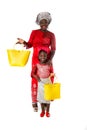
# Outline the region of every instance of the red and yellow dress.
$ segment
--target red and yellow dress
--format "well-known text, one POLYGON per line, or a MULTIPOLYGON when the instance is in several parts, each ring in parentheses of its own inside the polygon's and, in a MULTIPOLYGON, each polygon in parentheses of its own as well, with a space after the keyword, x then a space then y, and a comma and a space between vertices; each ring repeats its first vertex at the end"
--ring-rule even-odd
MULTIPOLYGON (((45 31, 45 32, 40 30, 40 29, 37 30, 33 30, 31 33, 28 43, 28 48, 34 47, 33 48, 33 52, 32 61, 32 69, 34 66, 35 65, 39 62, 38 59, 38 54, 41 49, 46 50, 49 55, 48 59, 50 57, 50 53, 52 49, 53 51, 56 50, 56 42, 54 33, 53 33, 49 31, 45 31)), ((32 77, 31 86, 32 102, 37 102, 37 86, 38 88, 37 80, 33 78, 32 77)))

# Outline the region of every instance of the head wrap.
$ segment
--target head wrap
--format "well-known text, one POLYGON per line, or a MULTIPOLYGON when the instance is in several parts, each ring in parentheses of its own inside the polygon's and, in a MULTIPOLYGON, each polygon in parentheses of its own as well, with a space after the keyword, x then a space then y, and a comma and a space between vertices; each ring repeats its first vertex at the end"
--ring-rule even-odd
POLYGON ((41 12, 37 15, 36 22, 39 26, 41 20, 44 19, 46 19, 48 22, 49 25, 52 19, 51 16, 49 12, 41 12))

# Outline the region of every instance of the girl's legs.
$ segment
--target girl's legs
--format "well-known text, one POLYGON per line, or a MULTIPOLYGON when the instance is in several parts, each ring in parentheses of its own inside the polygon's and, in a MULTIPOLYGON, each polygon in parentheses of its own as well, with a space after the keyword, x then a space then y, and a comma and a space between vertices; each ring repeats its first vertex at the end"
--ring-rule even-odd
POLYGON ((41 110, 40 117, 44 117, 45 113, 45 104, 43 103, 41 103, 41 110))
POLYGON ((41 109, 44 113, 45 111, 45 104, 43 103, 41 103, 41 109))
POLYGON ((46 109, 46 116, 49 117, 50 117, 50 112, 49 114, 50 107, 50 103, 45 106, 47 106, 46 109))
POLYGON ((41 110, 40 117, 44 117, 45 113, 45 109, 46 111, 46 117, 50 117, 50 112, 49 114, 50 106, 50 102, 49 104, 43 103, 41 103, 41 110))

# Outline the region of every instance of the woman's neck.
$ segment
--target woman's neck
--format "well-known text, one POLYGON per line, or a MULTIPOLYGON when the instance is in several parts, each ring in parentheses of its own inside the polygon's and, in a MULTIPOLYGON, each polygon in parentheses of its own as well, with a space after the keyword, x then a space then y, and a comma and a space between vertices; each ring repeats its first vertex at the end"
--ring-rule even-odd
POLYGON ((43 32, 47 32, 49 30, 45 29, 47 30, 39 29, 43 32))

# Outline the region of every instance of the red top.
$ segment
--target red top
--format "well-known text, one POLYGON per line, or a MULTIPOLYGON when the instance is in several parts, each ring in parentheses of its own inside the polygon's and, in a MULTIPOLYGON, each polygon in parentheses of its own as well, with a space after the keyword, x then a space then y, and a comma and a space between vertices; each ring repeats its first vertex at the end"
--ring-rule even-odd
POLYGON ((35 73, 38 77, 39 75, 39 78, 48 78, 53 71, 53 67, 51 65, 43 64, 39 64, 39 63, 35 65, 32 70, 31 75, 33 76, 35 73))
POLYGON ((44 32, 39 29, 38 30, 34 30, 32 31, 28 42, 28 46, 29 48, 33 47, 34 51, 33 49, 33 56, 32 60, 34 63, 35 59, 37 60, 39 50, 43 49, 47 51, 49 54, 50 50, 56 50, 56 42, 54 33, 53 33, 49 31, 44 32))

